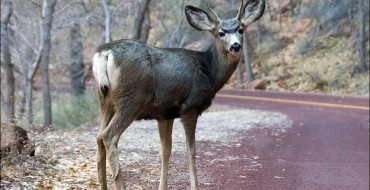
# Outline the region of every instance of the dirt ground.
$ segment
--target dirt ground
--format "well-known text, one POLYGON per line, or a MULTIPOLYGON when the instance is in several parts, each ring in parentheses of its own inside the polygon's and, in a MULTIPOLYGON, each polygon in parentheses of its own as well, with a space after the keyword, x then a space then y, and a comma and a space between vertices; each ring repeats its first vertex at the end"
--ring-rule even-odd
MULTIPOLYGON (((38 134, 30 135, 36 146, 36 156, 32 157, 26 156, 10 156, 2 159, 1 178, 1 189, 98 189, 96 166, 95 161, 96 143, 95 139, 99 126, 81 127, 75 130, 63 131, 55 131, 38 134)), ((240 132, 258 128, 271 130, 278 134, 283 133, 292 125, 292 120, 282 113, 253 110, 241 109, 216 105, 212 107, 199 118, 196 138, 199 145, 197 150, 198 170, 199 185, 205 189, 209 183, 214 183, 215 179, 211 179, 207 173, 207 168, 222 161, 241 159, 248 161, 248 166, 242 166, 249 170, 257 170, 261 167, 258 161, 259 155, 247 156, 241 155, 237 157, 233 156, 218 155, 217 147, 229 147, 234 149, 245 146, 239 143, 240 132)), ((121 137, 119 145, 121 166, 129 189, 156 189, 159 183, 160 173, 160 142, 155 121, 135 121, 121 137)), ((169 176, 169 189, 184 189, 189 188, 188 169, 186 156, 185 139, 180 120, 175 120, 173 134, 173 148, 169 176)), ((108 175, 108 183, 111 187, 111 177, 108 175)))

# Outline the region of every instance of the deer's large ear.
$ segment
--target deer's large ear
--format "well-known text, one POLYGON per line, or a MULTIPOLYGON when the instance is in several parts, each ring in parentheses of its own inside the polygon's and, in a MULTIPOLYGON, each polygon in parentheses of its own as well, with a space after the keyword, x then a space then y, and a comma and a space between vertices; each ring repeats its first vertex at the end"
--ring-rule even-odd
POLYGON ((198 8, 191 6, 186 6, 185 9, 185 13, 188 21, 190 25, 194 27, 195 29, 205 31, 210 31, 214 29, 216 25, 216 21, 209 16, 206 12, 198 8))
POLYGON ((242 11, 241 18, 238 18, 243 25, 243 26, 247 26, 251 23, 258 20, 263 15, 265 8, 265 0, 249 0, 244 7, 242 11))

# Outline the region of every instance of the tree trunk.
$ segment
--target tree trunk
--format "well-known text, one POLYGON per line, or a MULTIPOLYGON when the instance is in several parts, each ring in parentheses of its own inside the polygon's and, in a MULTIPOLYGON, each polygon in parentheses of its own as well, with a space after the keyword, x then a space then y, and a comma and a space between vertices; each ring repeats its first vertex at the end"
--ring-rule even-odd
POLYGON ((27 79, 26 82, 26 90, 25 88, 26 94, 26 118, 27 120, 26 125, 27 129, 30 129, 32 127, 33 119, 32 102, 32 78, 31 80, 27 79))
POLYGON ((71 77, 72 93, 74 96, 78 96, 83 95, 85 90, 84 71, 83 54, 82 56, 83 45, 81 39, 80 29, 80 25, 78 24, 74 24, 70 31, 70 73, 71 77))
POLYGON ((270 1, 266 1, 266 7, 267 11, 269 14, 269 20, 272 21, 274 20, 274 17, 272 13, 271 6, 269 2, 270 1))
POLYGON ((106 0, 102 0, 103 9, 105 16, 105 43, 109 43, 111 40, 110 27, 111 17, 109 8, 106 0))
POLYGON ((301 14, 301 10, 302 0, 298 0, 297 5, 298 3, 298 7, 297 14, 300 15, 301 14))
POLYGON ((238 86, 239 88, 243 88, 243 79, 242 64, 242 60, 244 59, 240 59, 239 63, 237 67, 237 80, 238 86))
POLYGON ((359 45, 359 49, 360 63, 360 67, 362 72, 366 72, 368 70, 366 62, 366 42, 365 37, 366 33, 365 28, 365 0, 359 0, 358 4, 359 4, 360 22, 360 26, 359 45))
MULTIPOLYGON (((15 108, 16 110, 16 114, 17 112, 18 116, 24 116, 25 111, 26 95, 25 86, 23 86, 23 90, 21 92, 19 103, 16 104, 18 104, 16 108, 15 108)), ((22 80, 26 81, 26 79, 24 79, 22 80)))
MULTIPOLYGON (((279 17, 279 26, 281 30, 282 28, 282 13, 280 12, 278 13, 279 17)), ((278 3, 278 10, 282 11, 280 10, 282 10, 281 1, 282 0, 279 0, 278 3)))
POLYGON ((295 9, 295 4, 294 0, 290 0, 290 15, 292 18, 295 14, 294 7, 295 9))
MULTIPOLYGON (((169 36, 169 37, 166 41, 166 47, 173 48, 179 48, 184 47, 184 29, 182 28, 183 24, 183 14, 180 14, 180 17, 176 19, 178 20, 175 22, 179 23, 177 25, 173 31, 169 36)), ((183 10, 184 4, 184 0, 181 0, 180 9, 181 10, 183 10)))
POLYGON ((34 62, 30 67, 25 77, 25 83, 26 81, 25 87, 26 115, 27 120, 26 125, 27 128, 31 128, 32 126, 33 120, 32 101, 32 89, 33 79, 38 68, 40 64, 42 55, 43 55, 43 47, 41 46, 34 62))
POLYGON ((149 5, 145 11, 145 14, 144 21, 142 25, 141 32, 139 40, 146 43, 148 39, 149 35, 149 32, 151 28, 150 13, 149 5))
POLYGON ((140 40, 141 36, 141 31, 142 29, 145 16, 147 10, 149 10, 149 6, 150 0, 142 0, 138 5, 136 17, 134 24, 134 25, 132 33, 132 39, 136 40, 140 40))
POLYGON ((9 45, 9 37, 8 26, 10 17, 12 13, 12 4, 10 0, 4 0, 3 4, 3 8, 1 18, 1 51, 3 60, 1 66, 3 67, 5 76, 5 86, 6 86, 5 90, 1 92, 1 98, 2 108, 5 113, 4 115, 6 120, 11 123, 15 123, 15 114, 14 107, 15 93, 14 95, 15 88, 14 79, 13 66, 11 62, 11 57, 9 45))
POLYGON ((250 58, 249 54, 250 50, 249 52, 248 36, 247 32, 244 32, 243 43, 243 51, 244 59, 246 67, 247 76, 247 80, 249 83, 253 81, 254 79, 254 78, 251 66, 250 58))
POLYGON ((51 29, 52 21, 53 17, 54 7, 56 3, 56 0, 44 0, 43 2, 42 19, 42 44, 43 50, 42 57, 41 70, 43 90, 44 120, 43 128, 50 127, 52 124, 52 117, 51 100, 50 91, 49 72, 48 74, 49 68, 49 57, 51 42, 50 44, 51 38, 51 29))
MULTIPOLYGON (((237 80, 238 88, 243 88, 243 74, 242 67, 243 59, 241 58, 238 64, 237 69, 237 80)), ((237 0, 232 0, 231 3, 232 5, 232 9, 236 10, 234 11, 236 12, 238 8, 239 4, 239 1, 237 0)), ((232 15, 235 13, 233 12, 229 12, 231 13, 227 16, 232 17, 236 15, 232 15)))

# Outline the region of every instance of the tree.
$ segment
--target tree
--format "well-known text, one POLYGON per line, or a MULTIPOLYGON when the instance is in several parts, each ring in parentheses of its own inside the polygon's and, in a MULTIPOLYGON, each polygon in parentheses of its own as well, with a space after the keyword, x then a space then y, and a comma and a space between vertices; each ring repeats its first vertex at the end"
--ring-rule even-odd
POLYGON ((102 0, 103 9, 105 17, 105 25, 104 23, 105 29, 105 43, 109 43, 111 40, 110 24, 111 20, 111 14, 109 9, 108 4, 106 0, 102 0))
POLYGON ((51 45, 51 29, 53 17, 54 8, 56 3, 56 0, 43 0, 42 19, 42 42, 43 52, 41 58, 42 64, 41 62, 40 68, 41 66, 41 72, 43 88, 43 96, 44 118, 44 122, 43 127, 50 127, 52 124, 52 118, 51 97, 50 92, 49 69, 49 56, 51 45))
POLYGON ((11 61, 10 47, 8 27, 10 18, 12 14, 12 4, 10 0, 3 0, 3 9, 1 17, 1 52, 2 56, 1 65, 4 70, 6 90, 1 92, 1 98, 2 108, 5 113, 5 118, 9 123, 14 123, 15 116, 14 105, 15 95, 14 93, 15 89, 14 80, 13 65, 11 61))
POLYGON ((40 64, 43 50, 43 47, 41 46, 37 55, 34 62, 31 64, 28 70, 28 71, 23 70, 25 80, 25 84, 26 104, 26 116, 27 120, 26 125, 27 128, 31 128, 33 122, 33 118, 32 99, 32 86, 34 77, 37 70, 40 64))
MULTIPOLYGON (((239 88, 243 88, 243 81, 244 81, 243 77, 243 73, 242 69, 243 59, 241 58, 237 67, 237 81, 239 88)), ((232 5, 234 10, 237 10, 239 5, 239 1, 237 0, 232 0, 231 3, 232 5)), ((236 11, 231 11, 229 17, 232 18, 236 13, 236 11)))
POLYGON ((243 80, 244 82, 243 75, 242 66, 243 62, 241 61, 244 59, 240 59, 239 63, 237 67, 237 80, 238 86, 239 88, 243 88, 243 80))
POLYGON ((294 7, 295 9, 295 2, 296 4, 295 0, 290 0, 289 4, 290 2, 290 15, 292 18, 295 14, 294 7))
POLYGON ((302 0, 298 0, 297 4, 298 8, 297 13, 299 16, 301 13, 302 0))
POLYGON ((85 90, 84 73, 84 67, 82 51, 83 50, 83 46, 81 38, 80 29, 80 24, 75 22, 70 30, 70 45, 69 43, 70 49, 70 71, 71 79, 72 93, 74 96, 78 96, 83 95, 85 90))
POLYGON ((150 14, 150 10, 149 5, 145 11, 145 14, 143 24, 142 22, 141 32, 139 40, 143 42, 147 42, 149 36, 149 32, 151 28, 150 14))
MULTIPOLYGON (((24 6, 14 6, 14 10, 11 24, 9 25, 12 32, 10 34, 12 42, 13 47, 11 52, 14 58, 15 71, 19 72, 22 77, 23 86, 24 88, 23 92, 24 96, 20 98, 22 103, 24 102, 26 113, 26 127, 29 128, 32 126, 33 120, 32 97, 33 91, 32 86, 35 74, 41 62, 41 58, 43 50, 43 46, 39 43, 41 38, 41 34, 34 35, 28 31, 40 31, 40 24, 28 25, 28 23, 39 23, 38 12, 34 11, 36 9, 27 9, 26 7, 31 6, 28 4, 24 6), (27 19, 29 15, 32 15, 32 18, 27 19)), ((32 4, 33 8, 41 9, 41 5, 37 4, 32 4)), ((16 5, 18 3, 22 3, 24 2, 14 1, 12 2, 16 5)))
POLYGON ((150 22, 148 28, 148 20, 145 26, 145 28, 143 27, 145 23, 144 21, 147 19, 149 19, 149 8, 150 0, 142 0, 138 5, 136 14, 136 18, 134 24, 132 34, 132 39, 137 40, 144 40, 146 41, 149 31, 150 27, 150 22))
POLYGON ((359 47, 360 65, 361 71, 364 72, 368 71, 368 67, 366 63, 366 42, 365 37, 366 33, 365 28, 365 0, 359 0, 358 4, 359 6, 359 11, 360 15, 359 19, 360 23, 360 28, 359 43, 359 47))
POLYGON ((248 40, 248 35, 247 31, 243 33, 243 53, 245 65, 246 66, 247 80, 249 83, 253 81, 254 80, 254 76, 252 71, 250 58, 249 53, 250 53, 249 48, 248 40))

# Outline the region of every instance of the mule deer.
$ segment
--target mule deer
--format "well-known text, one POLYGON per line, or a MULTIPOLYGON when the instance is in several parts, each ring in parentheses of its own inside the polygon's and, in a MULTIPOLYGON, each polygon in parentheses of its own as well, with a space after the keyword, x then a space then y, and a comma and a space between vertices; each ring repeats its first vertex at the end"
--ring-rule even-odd
POLYGON ((175 118, 180 118, 185 132, 191 183, 191 189, 198 189, 195 159, 195 130, 198 116, 209 106, 217 91, 221 89, 235 70, 241 56, 243 28, 260 18, 263 14, 265 6, 265 0, 250 0, 244 6, 242 1, 236 18, 221 20, 213 10, 207 5, 211 14, 192 6, 185 6, 185 13, 189 24, 198 30, 207 31, 214 35, 215 40, 208 50, 201 52, 184 49, 159 48, 146 45, 141 42, 130 40, 120 40, 105 44, 99 47, 93 59, 93 72, 98 85, 98 93, 102 117, 100 130, 97 136, 98 149, 97 154, 98 179, 102 189, 107 189, 106 174, 106 156, 108 158, 112 173, 113 179, 116 189, 125 189, 125 184, 120 168, 117 147, 120 136, 135 119, 157 119, 162 149, 162 165, 159 189, 167 189, 167 175, 172 143, 172 135, 173 122, 175 118))

